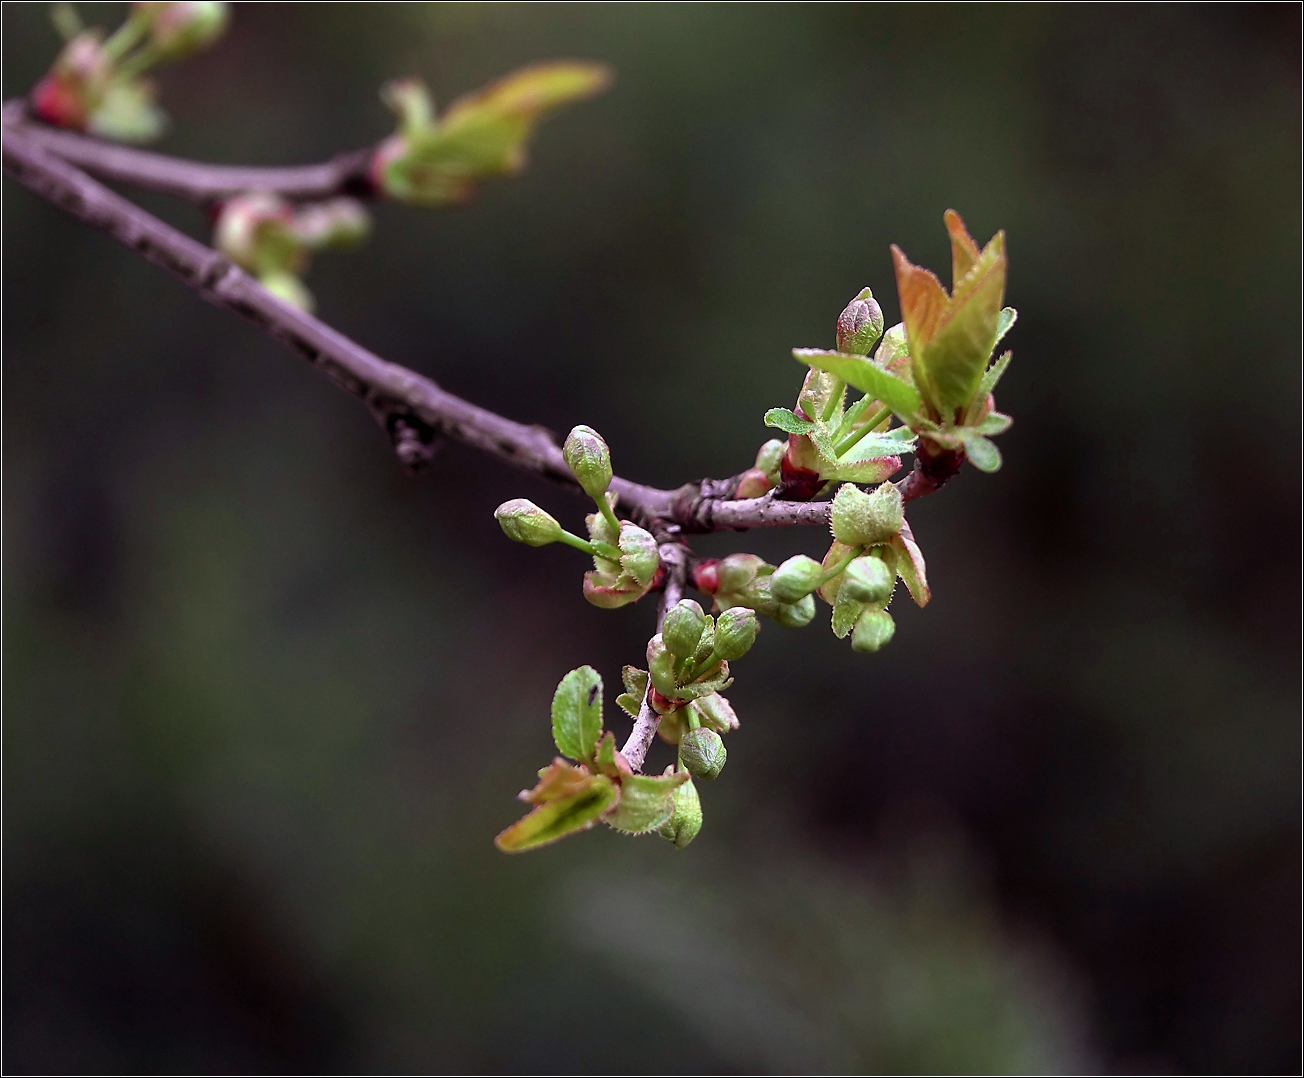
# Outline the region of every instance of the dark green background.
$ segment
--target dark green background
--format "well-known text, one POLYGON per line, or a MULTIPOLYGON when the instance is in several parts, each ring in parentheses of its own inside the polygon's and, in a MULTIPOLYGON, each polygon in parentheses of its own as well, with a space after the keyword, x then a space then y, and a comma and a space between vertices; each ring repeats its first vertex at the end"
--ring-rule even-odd
MULTIPOLYGON (((363 409, 302 363, 132 255, 6 182, 4 414, 5 1071, 1299 1073, 1299 11, 1298 6, 487 6, 241 4, 221 46, 159 77, 175 126, 160 148, 201 159, 279 164, 319 159, 383 136, 382 80, 419 72, 444 103, 521 63, 561 56, 606 60, 618 73, 612 92, 543 126, 527 173, 451 213, 379 206, 376 237, 359 252, 321 257, 308 278, 326 321, 471 400, 560 432, 587 421, 608 437, 619 472, 661 486, 742 469, 767 435, 759 417, 797 392, 791 346, 827 346, 844 302, 869 283, 897 319, 888 243, 945 270, 944 208, 958 208, 980 241, 1006 228, 1018 325, 999 405, 1016 417, 997 476, 967 470, 941 495, 910 507, 936 596, 922 613, 899 597, 897 639, 877 657, 855 655, 820 623, 795 633, 767 627, 730 694, 742 718, 723 777, 703 790, 707 827, 689 851, 597 831, 524 857, 498 855, 490 839, 521 810, 512 797, 549 758, 548 701, 561 674, 588 661, 613 685, 651 631, 648 605, 607 613, 584 604, 575 552, 510 545, 491 518, 500 500, 532 496, 578 527, 579 502, 454 445, 424 477, 407 478, 363 409)), ((4 5, 4 94, 23 93, 57 48, 42 4, 4 5)), ((817 534, 704 538, 703 552, 821 553, 817 534)), ((200 237, 207 226, 197 210, 143 194, 140 201, 200 237)), ((84 5, 91 18, 116 21, 121 5, 84 5)))

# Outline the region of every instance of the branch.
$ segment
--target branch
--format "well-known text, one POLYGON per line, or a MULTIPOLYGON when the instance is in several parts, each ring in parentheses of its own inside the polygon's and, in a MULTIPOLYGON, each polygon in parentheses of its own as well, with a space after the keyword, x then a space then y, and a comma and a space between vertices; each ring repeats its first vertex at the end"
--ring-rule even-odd
POLYGON ((43 150, 99 178, 177 196, 202 205, 250 191, 270 191, 297 200, 318 200, 342 194, 367 195, 373 193, 367 169, 375 147, 344 153, 325 163, 292 167, 254 167, 219 165, 190 161, 110 143, 32 121, 27 115, 25 100, 15 99, 2 106, 6 138, 19 133, 27 144, 43 150))
MULTIPOLYGON (((29 125, 6 127, 3 148, 3 170, 36 194, 172 273, 207 301, 237 314, 309 362, 365 404, 394 441, 406 463, 421 456, 413 441, 428 449, 438 435, 446 436, 580 493, 580 489, 550 434, 544 428, 516 423, 444 391, 430 379, 381 358, 310 315, 278 299, 226 257, 182 233, 107 188, 55 153, 29 125)), ((828 522, 828 502, 786 502, 767 497, 737 501, 703 494, 734 489, 732 482, 688 484, 672 492, 615 477, 610 487, 633 515, 650 524, 669 521, 687 533, 828 522)))

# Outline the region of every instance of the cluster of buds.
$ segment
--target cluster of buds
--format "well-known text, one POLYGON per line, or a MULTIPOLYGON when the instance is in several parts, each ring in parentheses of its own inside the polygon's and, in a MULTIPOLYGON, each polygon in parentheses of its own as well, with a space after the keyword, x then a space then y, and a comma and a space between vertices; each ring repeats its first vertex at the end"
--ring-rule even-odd
POLYGON ((149 2, 133 4, 125 23, 106 40, 100 28, 85 29, 70 4, 56 5, 55 22, 66 42, 50 70, 34 87, 29 98, 33 114, 44 122, 124 142, 146 142, 159 136, 166 126, 166 115, 155 105, 155 84, 141 76, 157 63, 182 59, 212 44, 224 32, 229 18, 229 4, 217 2, 149 2))
POLYGON ((313 299, 301 280, 313 251, 357 245, 369 234, 370 220, 367 211, 356 199, 344 197, 297 206, 270 192, 251 192, 228 200, 219 207, 214 226, 214 246, 233 261, 256 276, 269 291, 301 309, 312 310, 313 299))
POLYGON ((555 518, 527 499, 514 499, 499 505, 494 515, 508 538, 534 547, 563 542, 593 556, 594 569, 584 574, 583 594, 592 605, 612 610, 639 600, 658 583, 660 564, 656 541, 649 532, 630 521, 617 519, 615 514, 616 496, 608 491, 613 476, 608 446, 596 431, 582 424, 572 429, 563 446, 563 457, 582 488, 594 501, 599 511, 586 517, 588 541, 565 530, 555 518))
POLYGON ((610 72, 605 66, 587 63, 565 62, 528 66, 457 100, 438 118, 428 88, 418 78, 395 80, 382 88, 382 99, 399 117, 398 130, 377 150, 370 168, 375 189, 395 200, 422 205, 447 205, 465 201, 483 179, 517 173, 525 166, 527 141, 541 117, 551 110, 598 93, 610 83, 610 72))
POLYGON ((693 572, 693 586, 713 600, 713 609, 718 611, 730 607, 743 607, 767 617, 785 628, 800 628, 809 623, 815 615, 815 601, 807 594, 787 599, 773 591, 773 578, 777 568, 755 554, 735 553, 721 560, 708 559, 698 563, 693 572))
POLYGON ((531 812, 497 836, 496 845, 505 852, 518 852, 539 847, 601 823, 631 835, 657 832, 681 849, 694 839, 701 826, 701 806, 689 772, 669 766, 663 775, 648 776, 634 773, 615 745, 613 733, 603 730, 603 683, 598 673, 586 665, 570 672, 558 685, 552 704, 553 739, 561 756, 539 771, 537 785, 518 794, 519 799, 533 806, 531 812))

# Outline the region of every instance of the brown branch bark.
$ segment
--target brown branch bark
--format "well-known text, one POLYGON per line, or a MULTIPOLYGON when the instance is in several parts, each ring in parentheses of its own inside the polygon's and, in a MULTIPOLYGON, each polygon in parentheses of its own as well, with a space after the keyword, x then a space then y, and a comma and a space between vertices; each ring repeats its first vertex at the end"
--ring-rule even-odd
MULTIPOLYGON (((237 314, 309 362, 364 403, 389 434, 404 461, 412 464, 439 434, 460 441, 523 470, 548 478, 579 493, 579 488, 547 430, 520 424, 456 397, 419 373, 386 361, 310 315, 278 299, 223 255, 187 236, 102 185, 59 153, 63 143, 23 122, 9 123, 6 111, 3 144, 3 170, 38 195, 173 274, 205 300, 237 314)), ((743 501, 705 495, 735 489, 729 482, 705 481, 670 492, 616 477, 610 486, 633 516, 663 535, 668 531, 696 532, 827 523, 829 503, 777 501, 771 496, 743 501)))

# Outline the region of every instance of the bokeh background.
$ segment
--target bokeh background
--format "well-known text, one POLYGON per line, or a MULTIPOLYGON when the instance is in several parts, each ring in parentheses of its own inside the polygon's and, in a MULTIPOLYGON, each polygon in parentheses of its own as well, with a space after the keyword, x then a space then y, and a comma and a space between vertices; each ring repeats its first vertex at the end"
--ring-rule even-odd
MULTIPOLYGON (((319 258, 308 279, 326 321, 471 400, 559 432, 585 421, 604 431, 621 473, 663 486, 742 469, 768 434, 759 417, 797 392, 791 346, 829 346, 837 312, 866 283, 898 317, 887 244, 945 270, 944 208, 957 207, 980 240, 1007 229, 1017 325, 999 403, 1016 417, 997 476, 967 470, 941 495, 910 506, 936 595, 926 612, 898 597, 896 640, 877 657, 855 655, 818 623, 799 633, 766 628, 730 694, 742 718, 723 777, 703 790, 707 827, 688 851, 599 830, 527 856, 498 855, 491 837, 522 811, 512 797, 551 756, 547 706, 559 676, 587 661, 613 685, 651 632, 647 604, 608 614, 584 604, 575 552, 510 545, 491 518, 500 500, 531 496, 578 526, 580 503, 452 444, 423 477, 408 477, 362 408, 289 353, 7 180, 4 187, 4 1065, 7 1072, 1299 1073, 1300 122, 1298 6, 241 5, 221 46, 159 77, 175 126, 160 148, 205 160, 306 162, 379 139, 390 124, 376 91, 388 76, 422 74, 443 103, 526 61, 575 56, 613 64, 615 88, 542 127, 528 172, 452 213, 378 207, 376 237, 360 251, 319 258)), ((4 4, 4 95, 24 92, 57 48, 43 4, 4 4)), ((703 552, 821 553, 813 532, 705 537, 703 552)), ((141 202, 201 238, 207 222, 194 208, 141 194, 141 202)), ((83 5, 91 21, 116 22, 124 5, 83 5)))

